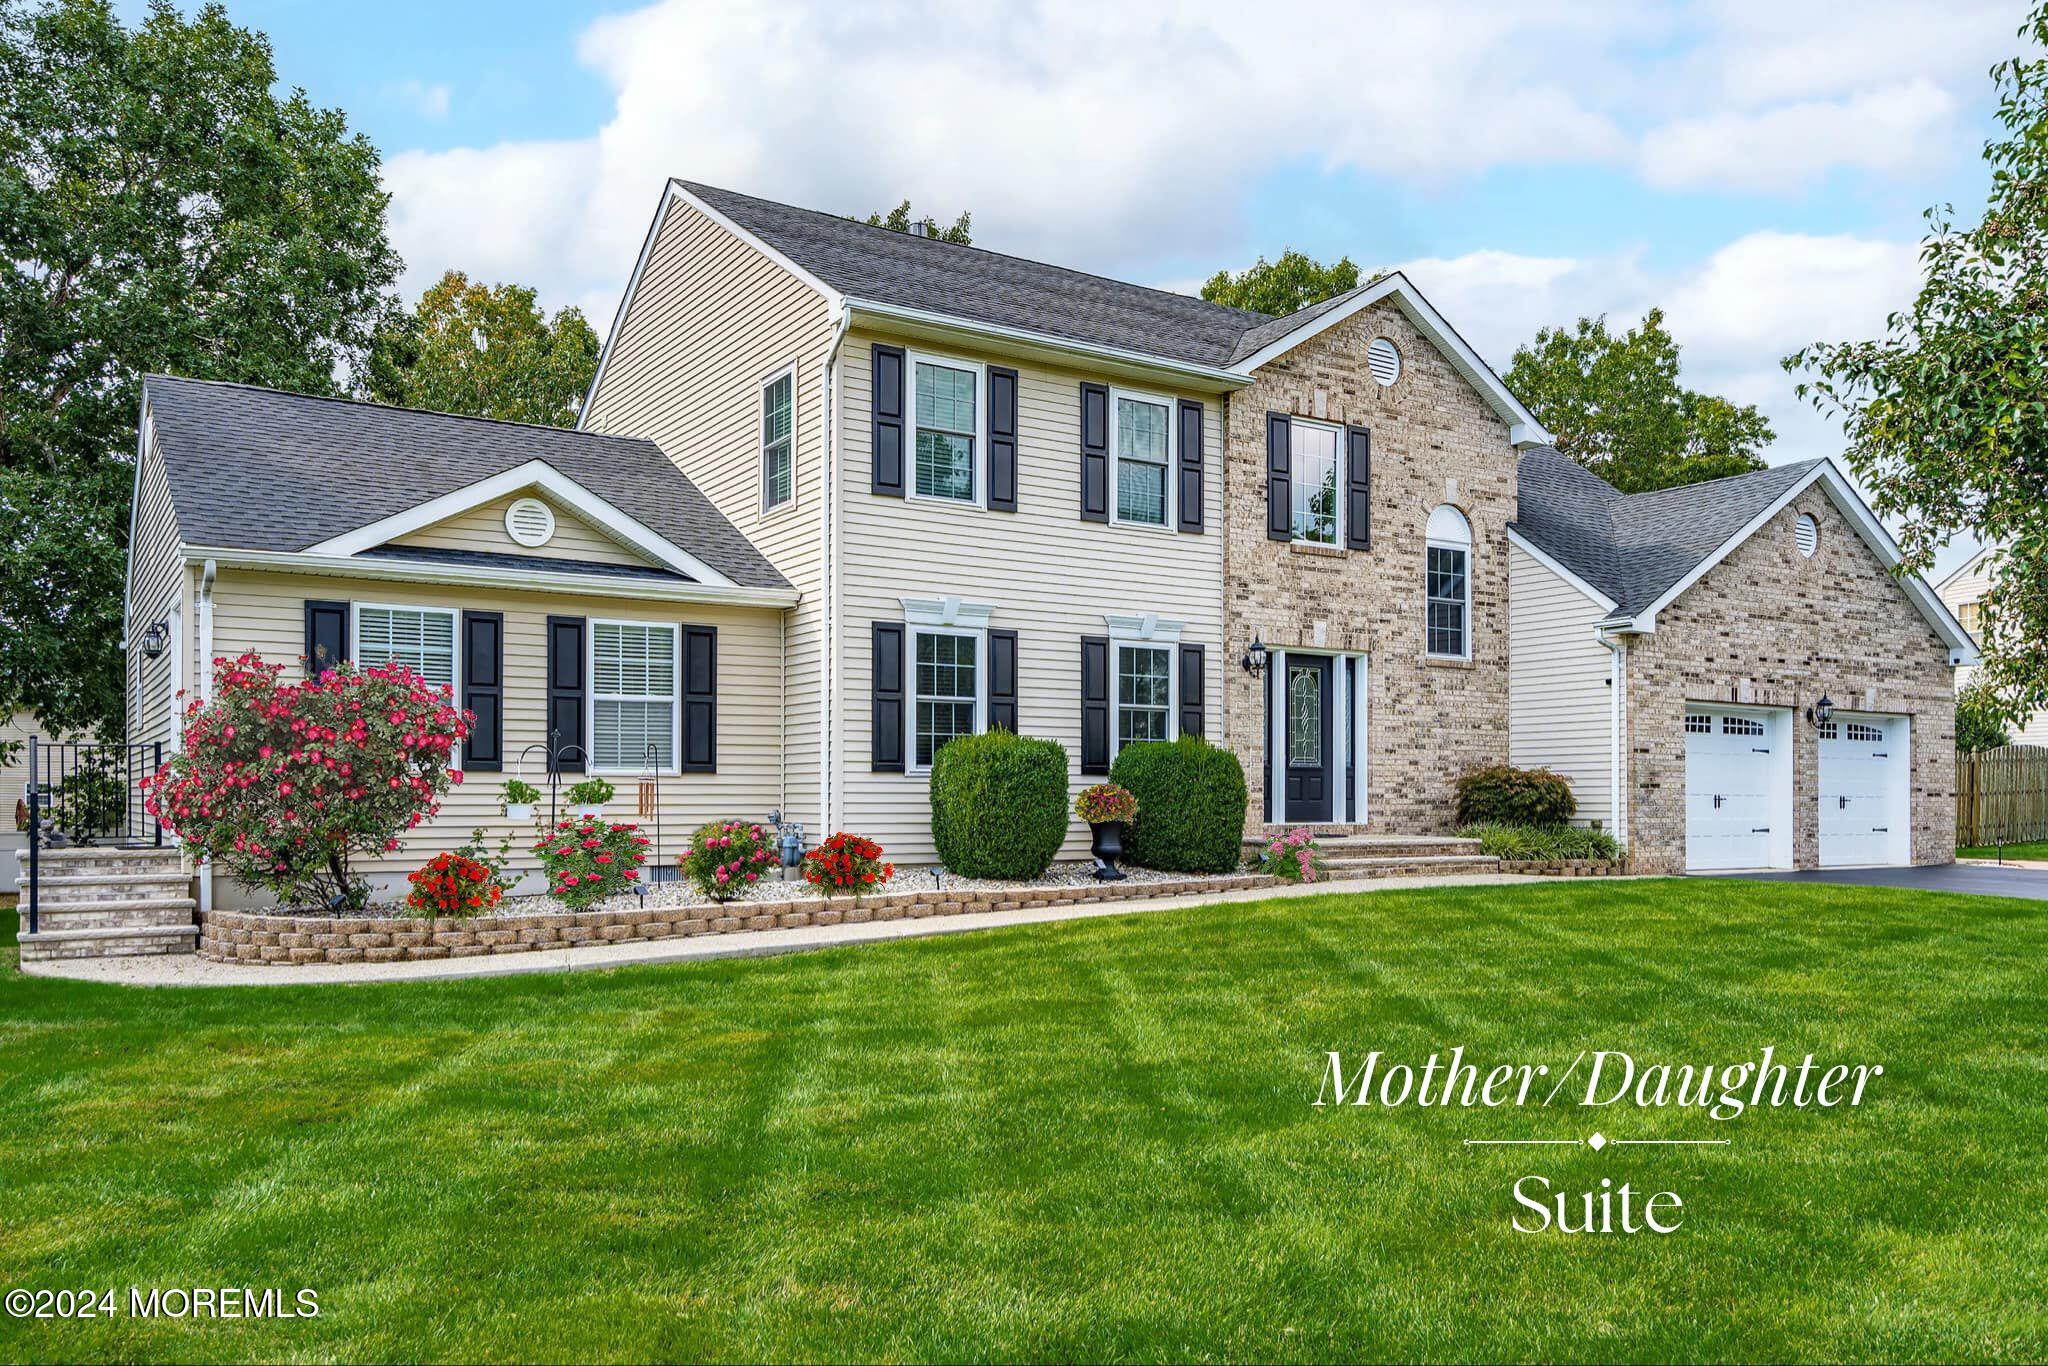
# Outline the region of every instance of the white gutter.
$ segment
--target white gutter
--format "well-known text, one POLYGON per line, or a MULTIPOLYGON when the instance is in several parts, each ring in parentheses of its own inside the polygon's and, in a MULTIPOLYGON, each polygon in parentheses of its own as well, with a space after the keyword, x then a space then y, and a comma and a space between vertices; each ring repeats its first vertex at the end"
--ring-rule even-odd
POLYGON ((446 586, 771 608, 789 608, 801 599, 796 589, 739 587, 523 569, 514 571, 492 568, 383 558, 188 546, 183 553, 186 563, 208 562, 221 568, 422 583, 446 586))
POLYGON ((1630 803, 1626 785, 1626 730, 1628 715, 1625 701, 1627 638, 1607 626, 1595 626, 1596 639, 1611 652, 1610 692, 1610 770, 1611 814, 1614 838, 1625 848, 1628 841, 1628 814, 1630 803))
POLYGON ((834 785, 838 778, 834 740, 839 728, 833 724, 840 664, 839 599, 840 585, 840 538, 838 534, 840 425, 837 401, 840 354, 853 320, 850 308, 840 299, 824 363, 825 423, 822 458, 821 556, 824 608, 823 677, 820 690, 819 744, 819 829, 815 836, 821 840, 835 829, 836 806, 834 785))

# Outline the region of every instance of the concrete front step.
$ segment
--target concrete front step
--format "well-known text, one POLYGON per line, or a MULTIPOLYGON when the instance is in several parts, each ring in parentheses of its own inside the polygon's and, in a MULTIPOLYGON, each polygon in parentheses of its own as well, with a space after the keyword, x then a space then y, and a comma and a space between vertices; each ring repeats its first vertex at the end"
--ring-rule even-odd
MULTIPOLYGON (((36 913, 41 931, 61 929, 182 926, 194 923, 196 902, 188 897, 112 902, 93 902, 41 905, 36 913)), ((17 911, 24 936, 30 915, 25 906, 17 911)))
POLYGON ((1326 860, 1327 872, 1334 877, 1363 877, 1484 872, 1498 871, 1499 859, 1492 856, 1473 854, 1454 854, 1431 856, 1354 856, 1331 857, 1326 860))
POLYGON ((87 902, 146 900, 181 897, 190 890, 191 876, 178 867, 159 872, 78 875, 67 865, 64 875, 44 874, 39 880, 41 902, 44 906, 65 905, 87 902))
MULTIPOLYGON (((1396 858, 1439 857, 1479 853, 1480 841, 1456 836, 1348 833, 1325 834, 1320 828, 1314 828, 1316 844, 1328 857, 1392 857, 1396 858)), ((1271 839, 1285 831, 1277 831, 1261 840, 1247 840, 1247 848, 1262 852, 1271 839)))
POLYGON ((23 962, 48 960, 193 953, 199 930, 196 925, 171 926, 98 927, 54 930, 46 929, 34 935, 23 934, 20 939, 20 956, 23 962))

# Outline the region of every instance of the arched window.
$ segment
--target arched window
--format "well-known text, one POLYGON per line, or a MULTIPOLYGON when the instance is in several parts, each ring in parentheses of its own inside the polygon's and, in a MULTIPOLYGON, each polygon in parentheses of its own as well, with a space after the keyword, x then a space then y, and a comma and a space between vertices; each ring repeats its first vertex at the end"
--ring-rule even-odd
POLYGON ((1426 536, 1426 651, 1433 657, 1468 659, 1470 651, 1470 562, 1472 539, 1469 524, 1461 512, 1448 504, 1437 507, 1429 517, 1426 536))

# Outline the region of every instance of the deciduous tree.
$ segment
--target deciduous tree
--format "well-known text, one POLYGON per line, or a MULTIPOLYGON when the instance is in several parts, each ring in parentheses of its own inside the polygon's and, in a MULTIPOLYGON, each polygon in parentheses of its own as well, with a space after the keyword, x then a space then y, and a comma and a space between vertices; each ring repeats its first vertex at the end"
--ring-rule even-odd
POLYGON ((921 218, 913 218, 910 201, 906 199, 886 214, 873 213, 858 221, 902 233, 909 233, 913 223, 922 224, 927 238, 962 245, 971 245, 971 214, 963 210, 952 225, 942 228, 934 218, 928 214, 921 218))
POLYGON ((1351 290, 1360 283, 1359 267, 1347 256, 1326 265, 1291 247, 1270 263, 1262 255, 1254 264, 1235 274, 1221 269, 1203 284, 1200 297, 1211 302, 1277 316, 1288 314, 1351 290))
POLYGON ((540 309, 534 289, 514 284, 486 285, 452 269, 422 296, 413 312, 391 316, 377 331, 361 386, 366 397, 395 405, 546 425, 573 426, 596 369, 601 342, 578 309, 566 306, 549 319, 540 309))

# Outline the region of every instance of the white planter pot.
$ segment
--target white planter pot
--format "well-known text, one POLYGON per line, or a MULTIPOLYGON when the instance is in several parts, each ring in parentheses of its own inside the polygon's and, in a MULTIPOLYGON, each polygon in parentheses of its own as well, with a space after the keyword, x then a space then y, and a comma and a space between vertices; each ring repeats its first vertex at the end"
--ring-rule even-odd
POLYGON ((578 817, 594 819, 600 817, 603 811, 603 804, 580 804, 572 806, 572 814, 578 817))
POLYGON ((535 808, 533 803, 507 803, 504 808, 506 817, 515 822, 529 822, 533 817, 535 808))

